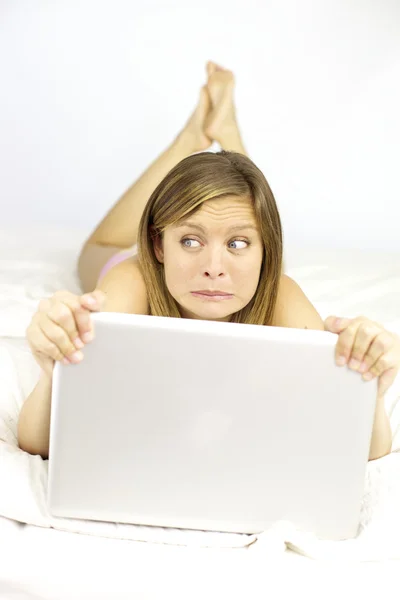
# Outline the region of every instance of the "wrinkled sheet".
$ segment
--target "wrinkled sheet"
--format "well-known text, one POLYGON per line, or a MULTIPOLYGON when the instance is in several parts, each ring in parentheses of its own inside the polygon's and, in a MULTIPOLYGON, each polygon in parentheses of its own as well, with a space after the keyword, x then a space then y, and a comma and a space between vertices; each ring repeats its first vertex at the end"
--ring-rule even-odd
MULTIPOLYGON (((114 524, 94 524, 111 527, 108 532, 94 529, 88 522, 71 520, 72 524, 49 521, 43 502, 47 480, 47 463, 39 457, 30 457, 16 447, 16 419, 21 404, 36 381, 38 371, 23 339, 27 326, 40 298, 64 288, 79 292, 75 269, 77 253, 84 238, 81 233, 52 231, 45 237, 34 232, 23 249, 14 233, 0 236, 0 433, 0 514, 12 519, 0 518, 0 583, 6 579, 11 598, 12 585, 23 591, 24 573, 30 573, 26 580, 29 593, 38 593, 40 598, 89 597, 124 597, 122 586, 118 596, 96 585, 96 593, 92 596, 94 579, 87 580, 87 595, 63 596, 69 586, 54 586, 51 597, 35 579, 38 557, 43 554, 54 562, 53 548, 60 556, 71 551, 68 561, 74 564, 74 584, 89 571, 83 552, 79 563, 77 548, 103 549, 102 560, 126 561, 131 552, 137 561, 145 556, 148 561, 136 575, 136 580, 120 578, 128 590, 153 590, 162 583, 149 578, 156 559, 176 569, 176 556, 188 569, 181 578, 182 590, 193 597, 196 590, 183 585, 190 570, 202 564, 221 586, 224 569, 231 574, 232 589, 250 592, 252 582, 259 582, 255 590, 271 591, 261 565, 277 565, 269 581, 278 581, 278 573, 289 564, 301 579, 314 563, 303 558, 300 554, 335 562, 376 561, 392 576, 387 558, 400 558, 400 502, 400 455, 398 451, 368 465, 363 506, 363 525, 358 539, 341 542, 322 542, 291 529, 290 524, 281 523, 260 536, 247 536, 178 531, 159 528, 140 528, 128 535, 114 524), (22 570, 15 561, 18 553, 25 556, 22 570), (117 538, 131 538, 155 543, 122 540, 117 538), (36 523, 40 528, 15 522, 36 523)), ((324 318, 330 314, 345 316, 365 315, 381 322, 393 330, 399 331, 400 254, 335 251, 318 252, 298 248, 286 251, 286 272, 297 281, 324 318)), ((394 450, 399 450, 399 385, 397 379, 387 398, 394 434, 394 450)), ((286 581, 287 593, 294 593, 299 580, 286 581)), ((117 584, 110 575, 108 583, 116 594, 117 584)), ((97 572, 98 580, 106 580, 105 572, 97 572)), ((317 595, 317 577, 313 574, 314 590, 317 595)), ((373 569, 362 573, 372 576, 373 569)), ((200 590, 201 586, 197 580, 195 589, 200 590)), ((163 566, 157 562, 158 573, 163 566)), ((180 589, 175 579, 176 592, 180 589)))

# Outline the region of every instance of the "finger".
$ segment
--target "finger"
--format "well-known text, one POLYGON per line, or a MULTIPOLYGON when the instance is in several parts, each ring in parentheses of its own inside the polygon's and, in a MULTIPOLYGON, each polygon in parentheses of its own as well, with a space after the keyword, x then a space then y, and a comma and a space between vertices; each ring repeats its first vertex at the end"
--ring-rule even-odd
MULTIPOLYGON (((100 311, 102 308, 106 299, 106 294, 101 290, 95 290, 89 294, 84 294, 80 299, 82 307, 88 307, 89 311, 95 312, 100 311)), ((76 311, 76 316, 80 333, 83 341, 87 343, 93 340, 94 336, 94 325, 90 317, 87 319, 86 313, 80 311, 76 311)))
POLYGON ((54 345, 55 345, 63 357, 69 357, 73 355, 79 350, 72 341, 63 327, 61 327, 49 319, 42 319, 40 325, 39 331, 54 345))
POLYGON ((375 377, 379 377, 385 373, 388 370, 392 368, 398 368, 398 361, 396 356, 394 352, 383 352, 376 362, 372 364, 369 368, 368 373, 370 373, 375 377))
POLYGON ((359 322, 351 322, 351 324, 343 331, 339 334, 337 343, 335 349, 335 359, 338 365, 344 365, 349 361, 357 331, 360 324, 359 322))
POLYGON ((90 311, 95 311, 100 310, 106 298, 105 293, 100 290, 94 290, 95 291, 80 297, 68 291, 60 291, 55 293, 52 299, 52 304, 59 306, 62 304, 69 308, 73 321, 69 318, 65 309, 58 308, 62 313, 62 322, 52 313, 48 312, 52 319, 66 329, 71 339, 78 348, 89 342, 93 339, 93 329, 90 317, 90 311), (72 326, 74 330, 72 334, 72 326))
POLYGON ((380 330, 380 332, 374 339, 368 350, 368 351, 363 360, 362 366, 359 371, 365 373, 369 371, 371 367, 377 363, 381 357, 387 353, 393 345, 393 337, 389 332, 380 330))
POLYGON ((78 296, 68 291, 60 291, 56 292, 51 300, 56 299, 63 302, 72 307, 77 307, 78 303, 79 304, 92 311, 96 311, 100 310, 106 298, 106 294, 102 290, 96 289, 94 291, 78 296))
POLYGON ((29 340, 29 344, 33 352, 37 352, 53 359, 53 360, 60 361, 64 358, 64 354, 56 344, 44 334, 45 333, 36 327, 35 331, 30 333, 29 340))
MULTIPOLYGON (((74 313, 74 310, 78 310, 81 309, 80 303, 76 298, 72 300, 69 300, 70 305, 66 304, 67 300, 60 301, 53 297, 51 309, 47 311, 47 315, 43 315, 40 321, 40 325, 48 319, 56 326, 61 327, 66 333, 70 340, 78 349, 83 347, 83 343, 80 339, 80 335, 74 313)), ((85 311, 87 314, 87 318, 89 318, 89 312, 85 311)))
POLYGON ((56 292, 51 299, 51 305, 49 309, 47 309, 47 315, 57 324, 61 325, 67 332, 71 340, 76 346, 78 348, 82 348, 84 344, 81 338, 79 328, 73 311, 82 309, 79 297, 66 290, 62 290, 56 292), (59 310, 60 315, 57 314, 59 310))
POLYGON ((47 313, 51 305, 51 302, 49 298, 44 298, 40 300, 38 307, 38 312, 43 312, 47 313))
POLYGON ((101 310, 106 298, 106 294, 101 290, 96 289, 93 292, 82 295, 80 298, 82 305, 88 308, 92 311, 97 311, 101 310))
POLYGON ((333 333, 340 333, 347 328, 350 324, 352 320, 348 318, 346 318, 335 316, 329 316, 324 322, 324 329, 333 333))
POLYGON ((93 340, 93 328, 89 309, 87 309, 80 304, 78 306, 74 307, 73 312, 74 317, 79 336, 83 343, 87 343, 93 340))
POLYGON ((382 328, 371 321, 361 322, 357 330, 354 339, 349 363, 349 367, 354 370, 360 370, 364 373, 367 369, 367 364, 364 362, 366 355, 372 351, 376 358, 376 349, 372 350, 372 346, 379 335, 382 334, 382 328))

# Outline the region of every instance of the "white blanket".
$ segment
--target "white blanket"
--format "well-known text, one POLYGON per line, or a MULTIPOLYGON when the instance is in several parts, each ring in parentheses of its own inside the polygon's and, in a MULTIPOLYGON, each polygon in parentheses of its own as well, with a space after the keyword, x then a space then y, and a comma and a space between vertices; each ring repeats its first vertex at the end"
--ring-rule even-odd
MULTIPOLYGON (((0 302, 3 309, 0 321, 0 390, 0 515, 25 523, 98 536, 188 546, 229 547, 249 547, 252 552, 261 552, 268 556, 282 553, 287 547, 312 558, 358 561, 392 559, 400 559, 400 400, 400 377, 389 391, 386 399, 394 436, 393 454, 368 464, 361 518, 360 533, 356 539, 340 542, 324 542, 296 530, 288 523, 278 523, 268 531, 260 535, 221 534, 154 527, 135 526, 51 517, 46 508, 47 462, 38 457, 26 454, 17 447, 16 430, 18 414, 24 400, 38 380, 38 369, 26 345, 21 338, 39 299, 60 288, 77 289, 77 283, 70 269, 58 264, 36 263, 38 275, 33 277, 32 262, 3 261, 0 273, 0 302), (16 268, 31 274, 30 285, 16 275, 16 268)), ((358 280, 347 298, 352 301, 347 305, 332 300, 334 290, 347 286, 354 286, 354 277, 336 280, 326 266, 317 264, 309 266, 302 265, 289 272, 302 286, 311 298, 323 317, 341 308, 340 315, 365 314, 379 320, 379 311, 357 310, 359 296, 356 290, 363 289, 364 298, 383 300, 388 293, 387 280, 391 275, 390 310, 382 312, 389 318, 384 323, 391 329, 400 330, 394 318, 398 311, 392 298, 400 282, 395 270, 383 280, 358 268, 358 280), (368 297, 368 284, 372 291, 368 297)))

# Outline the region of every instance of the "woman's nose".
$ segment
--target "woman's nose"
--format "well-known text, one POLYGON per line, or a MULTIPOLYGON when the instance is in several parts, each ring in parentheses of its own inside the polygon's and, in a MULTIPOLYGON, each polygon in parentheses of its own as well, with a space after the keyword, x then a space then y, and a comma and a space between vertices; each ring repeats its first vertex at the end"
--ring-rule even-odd
POLYGON ((218 251, 214 251, 209 253, 204 265, 204 274, 211 278, 216 278, 221 276, 225 274, 225 267, 223 261, 222 252, 218 251))

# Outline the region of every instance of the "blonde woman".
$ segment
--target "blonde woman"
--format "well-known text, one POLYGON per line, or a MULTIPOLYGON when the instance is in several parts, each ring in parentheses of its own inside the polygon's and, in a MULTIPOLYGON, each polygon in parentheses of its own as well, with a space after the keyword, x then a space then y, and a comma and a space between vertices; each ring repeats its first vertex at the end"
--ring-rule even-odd
POLYGON ((345 319, 328 318, 325 323, 297 284, 282 272, 283 243, 280 217, 273 194, 263 174, 246 155, 236 120, 233 99, 234 78, 232 73, 208 62, 208 83, 201 90, 198 106, 182 131, 171 145, 116 204, 88 239, 80 255, 78 270, 84 294, 77 296, 67 291, 59 291, 51 298, 42 300, 27 331, 27 338, 33 353, 42 370, 39 382, 22 407, 18 427, 19 446, 30 453, 48 457, 52 374, 55 360, 71 366, 84 358, 82 350, 95 336, 89 312, 100 310, 196 319, 217 320, 273 326, 327 330, 338 334, 335 356, 337 364, 357 370, 364 379, 379 377, 377 405, 370 451, 370 460, 390 453, 392 436, 384 405, 384 395, 397 373, 400 365, 400 338, 367 318, 345 319), (214 153, 205 151, 215 139, 224 150, 214 153), (138 255, 133 250, 137 243, 138 255))

